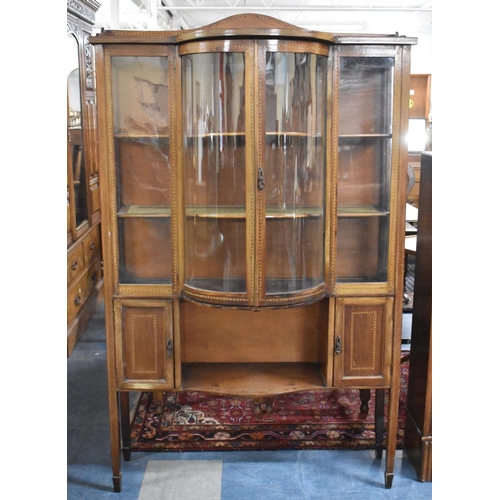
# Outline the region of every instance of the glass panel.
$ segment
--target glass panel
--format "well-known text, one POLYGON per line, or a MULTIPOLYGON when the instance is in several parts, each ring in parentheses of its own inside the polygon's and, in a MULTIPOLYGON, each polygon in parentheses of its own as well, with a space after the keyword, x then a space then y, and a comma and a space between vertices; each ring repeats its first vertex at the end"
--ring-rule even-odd
POLYGON ((76 222, 77 227, 88 219, 87 206, 86 179, 85 170, 82 119, 82 106, 80 77, 79 58, 78 54, 79 50, 78 42, 74 35, 68 33, 67 40, 67 102, 68 106, 67 115, 68 143, 68 158, 70 173, 69 178, 73 185, 76 222))
POLYGON ((378 57, 340 57, 339 126, 337 197, 338 209, 336 273, 338 282, 383 282, 387 280, 388 242, 392 145, 392 126, 394 59, 378 57))
POLYGON ((152 57, 112 57, 114 127, 119 239, 120 283, 141 284, 151 283, 166 284, 172 282, 171 203, 171 181, 169 117, 168 58, 164 56, 152 57))
POLYGON ((275 294, 298 291, 322 284, 324 280, 324 209, 325 197, 324 186, 325 170, 327 57, 311 54, 278 52, 266 54, 265 131, 265 163, 262 167, 265 181, 266 213, 266 294, 275 294))
POLYGON ((185 224, 185 280, 188 285, 209 291, 246 292, 246 201, 245 178, 246 159, 244 87, 245 78, 244 53, 207 53, 182 56, 184 181, 186 215, 185 224))

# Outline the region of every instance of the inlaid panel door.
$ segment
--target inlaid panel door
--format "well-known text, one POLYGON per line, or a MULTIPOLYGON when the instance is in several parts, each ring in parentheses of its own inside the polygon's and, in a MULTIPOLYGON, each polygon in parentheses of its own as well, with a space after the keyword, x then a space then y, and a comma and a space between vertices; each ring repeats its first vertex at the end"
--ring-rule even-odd
POLYGON ((383 386, 390 384, 390 360, 392 345, 392 324, 393 298, 383 297, 359 298, 340 298, 336 300, 334 355, 334 386, 356 387, 369 386, 383 386))
POLYGON ((114 309, 115 317, 117 367, 118 386, 125 389, 139 389, 143 388, 156 389, 168 389, 174 386, 173 351, 172 301, 166 300, 116 300, 114 309))

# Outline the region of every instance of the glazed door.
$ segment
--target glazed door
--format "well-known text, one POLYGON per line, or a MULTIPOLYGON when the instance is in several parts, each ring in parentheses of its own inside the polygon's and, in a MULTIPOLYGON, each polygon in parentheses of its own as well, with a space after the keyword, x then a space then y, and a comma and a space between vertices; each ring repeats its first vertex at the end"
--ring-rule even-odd
POLYGON ((184 293, 192 299, 208 302, 249 305, 275 305, 309 301, 324 294, 326 127, 326 101, 328 48, 316 43, 241 41, 191 43, 181 47, 183 111, 184 253, 184 293))
POLYGON ((337 291, 382 293, 394 291, 394 268, 397 200, 396 196, 399 154, 397 147, 399 140, 399 106, 395 106, 395 100, 400 98, 400 84, 399 55, 395 49, 352 49, 340 46, 337 50, 335 61, 336 86, 335 91, 338 113, 335 123, 338 145, 335 161, 336 200, 337 214, 335 231, 336 237, 336 252, 333 258, 337 291))
POLYGON ((111 165, 109 183, 115 197, 111 200, 112 232, 115 258, 113 262, 115 285, 122 292, 132 291, 136 295, 171 291, 174 273, 174 247, 172 229, 172 201, 173 197, 172 176, 172 101, 173 57, 170 47, 150 47, 143 49, 136 47, 118 47, 107 52, 107 68, 110 73, 111 106, 108 110, 109 135, 113 138, 113 143, 108 146, 111 165))
POLYGON ((253 302, 252 291, 254 251, 252 247, 254 239, 254 195, 251 188, 253 172, 253 113, 252 106, 253 70, 253 44, 246 41, 198 43, 188 44, 180 48, 182 75, 182 134, 184 201, 184 293, 190 298, 207 302, 227 301, 233 304, 249 304, 253 302))
POLYGON ((323 295, 325 290, 324 264, 325 235, 326 126, 328 48, 318 43, 274 42, 259 42, 259 74, 260 82, 258 99, 259 119, 259 146, 257 160, 258 226, 257 291, 261 304, 276 305, 310 301, 323 295))

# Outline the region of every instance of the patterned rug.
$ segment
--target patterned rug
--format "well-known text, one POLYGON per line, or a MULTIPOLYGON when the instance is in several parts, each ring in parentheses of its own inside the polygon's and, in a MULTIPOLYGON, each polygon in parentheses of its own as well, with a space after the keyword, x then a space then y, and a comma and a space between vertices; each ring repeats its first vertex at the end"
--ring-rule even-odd
MULTIPOLYGON (((311 449, 369 449, 375 447, 374 408, 375 393, 372 389, 368 414, 361 414, 359 390, 342 390, 332 389, 300 392, 275 396, 271 412, 255 413, 253 400, 245 397, 230 397, 198 392, 167 392, 163 394, 163 411, 161 415, 155 415, 156 406, 153 401, 151 393, 142 393, 136 408, 131 429, 131 451, 201 451, 311 449)), ((401 385, 398 423, 397 446, 401 450, 403 440, 408 372, 408 362, 401 365, 401 385)), ((387 411, 388 391, 385 392, 387 411)))

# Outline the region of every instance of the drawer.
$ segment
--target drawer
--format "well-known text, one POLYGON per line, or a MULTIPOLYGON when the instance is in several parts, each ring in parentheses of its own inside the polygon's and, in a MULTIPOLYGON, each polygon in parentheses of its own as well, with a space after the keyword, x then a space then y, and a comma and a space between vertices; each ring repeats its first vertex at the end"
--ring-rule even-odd
POLYGON ((84 258, 84 262, 87 263, 94 257, 94 255, 100 254, 101 249, 100 236, 100 227, 98 226, 92 229, 88 235, 84 237, 82 244, 83 246, 84 258))
POLYGON ((72 249, 68 252, 67 259, 67 284, 71 283, 81 272, 84 266, 84 254, 83 247, 81 243, 79 243, 72 249))
POLYGON ((94 290, 101 276, 101 265, 100 260, 95 260, 95 261, 82 276, 72 288, 68 291, 67 302, 67 320, 69 324, 84 306, 85 303, 94 290))

